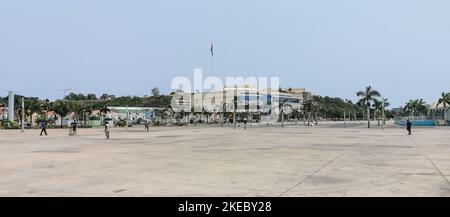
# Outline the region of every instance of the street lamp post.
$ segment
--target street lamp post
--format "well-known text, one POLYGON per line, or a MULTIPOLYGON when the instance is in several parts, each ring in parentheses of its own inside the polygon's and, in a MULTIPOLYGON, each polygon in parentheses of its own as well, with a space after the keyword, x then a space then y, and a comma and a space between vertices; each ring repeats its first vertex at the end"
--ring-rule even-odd
POLYGON ((63 96, 62 100, 64 100, 66 96, 66 92, 71 90, 73 89, 70 88, 66 89, 59 89, 57 90, 63 92, 63 96))
POLYGON ((235 129, 237 124, 236 123, 236 118, 237 102, 237 85, 235 85, 234 95, 233 102, 234 106, 233 104, 234 109, 233 116, 233 125, 234 123, 233 129, 235 129))
POLYGON ((128 129, 129 114, 129 107, 127 104, 126 115, 126 129, 128 129))
POLYGON ((344 110, 344 117, 343 115, 344 119, 344 129, 346 126, 346 112, 344 110))
POLYGON ((383 121, 382 125, 382 129, 384 129, 385 125, 385 106, 384 99, 382 99, 382 123, 383 121))
POLYGON ((14 95, 15 95, 14 91, 9 91, 8 102, 8 113, 7 117, 8 121, 13 122, 14 120, 14 95))
POLYGON ((22 134, 24 131, 24 120, 25 116, 24 111, 25 110, 24 103, 24 98, 23 96, 21 101, 22 111, 22 125, 21 123, 22 127, 21 125, 22 130, 22 134))
POLYGON ((223 103, 222 113, 220 123, 221 121, 221 127, 225 126, 224 125, 224 123, 226 119, 225 120, 226 112, 226 103, 223 103))
POLYGON ((221 127, 223 127, 225 119, 226 111, 225 112, 226 108, 226 91, 225 89, 223 90, 222 101, 223 99, 222 104, 223 102, 222 107, 222 113, 220 123, 221 121, 221 127))
POLYGON ((284 114, 285 106, 287 102, 287 98, 286 100, 285 98, 281 104, 281 127, 284 127, 284 114))
POLYGON ((14 107, 15 105, 14 100, 16 93, 18 93, 23 92, 20 90, 10 90, 8 93, 8 109, 7 120, 13 122, 14 120, 14 107))

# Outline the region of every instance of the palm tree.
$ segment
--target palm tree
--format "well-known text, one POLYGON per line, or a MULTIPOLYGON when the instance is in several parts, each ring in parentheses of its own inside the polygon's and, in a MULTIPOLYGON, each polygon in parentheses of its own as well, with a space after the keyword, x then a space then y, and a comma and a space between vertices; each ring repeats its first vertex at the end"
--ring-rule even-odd
POLYGON ((316 101, 312 99, 308 99, 303 102, 302 108, 306 116, 307 116, 308 126, 310 125, 312 118, 311 116, 314 115, 314 117, 316 125, 318 124, 317 121, 317 112, 319 111, 320 107, 317 101, 316 101))
POLYGON ((414 100, 414 101, 413 105, 416 111, 416 114, 420 116, 424 115, 425 114, 427 110, 426 103, 423 99, 417 99, 419 100, 414 100))
POLYGON ((370 86, 368 86, 364 89, 366 90, 362 90, 356 93, 358 97, 361 97, 360 101, 357 103, 362 105, 362 104, 366 105, 367 111, 368 128, 370 128, 370 110, 371 104, 377 97, 381 97, 381 94, 376 90, 372 89, 372 87, 370 86))
POLYGON ((103 123, 105 118, 107 114, 107 113, 111 111, 107 106, 103 106, 99 109, 100 115, 101 113, 101 119, 103 125, 103 123))
POLYGON ((450 93, 446 93, 444 91, 441 95, 441 99, 440 97, 436 106, 436 108, 441 104, 443 105, 444 111, 444 117, 446 125, 447 125, 447 113, 446 109, 447 105, 450 105, 450 93))
POLYGON ((42 100, 40 104, 40 109, 41 113, 47 115, 46 113, 48 112, 50 106, 50 102, 49 99, 44 99, 46 100, 42 100))
MULTIPOLYGON (((378 126, 380 126, 380 119, 383 117, 381 117, 386 107, 388 107, 390 104, 387 99, 383 99, 380 101, 376 99, 374 99, 373 107, 375 111, 376 116, 378 121, 378 126)), ((384 125, 384 121, 383 119, 383 123, 384 125)))
POLYGON ((296 124, 300 119, 300 112, 298 108, 294 108, 296 109, 293 109, 292 114, 293 119, 294 117, 296 124))
POLYGON ((99 110, 99 111, 102 115, 106 115, 109 111, 110 113, 110 109, 106 106, 102 106, 99 110))
POLYGON ((54 102, 48 107, 51 109, 56 112, 60 115, 60 124, 62 127, 63 123, 63 118, 70 112, 70 108, 66 101, 57 101, 55 102, 54 102))
POLYGON ((379 117, 381 113, 383 108, 382 107, 382 101, 380 101, 376 99, 373 102, 373 106, 372 104, 374 111, 374 120, 376 119, 378 122, 378 126, 380 126, 380 117, 379 117))
POLYGON ((315 99, 314 101, 313 99, 312 110, 314 114, 314 116, 315 124, 318 125, 318 113, 321 107, 320 106, 319 101, 318 103, 315 99))
POLYGON ((69 104, 69 106, 71 110, 71 112, 73 112, 75 116, 75 119, 80 120, 82 117, 84 122, 84 112, 86 108, 85 104, 83 102, 79 101, 80 102, 74 101, 69 104))
POLYGON ((425 101, 422 99, 417 99, 413 100, 409 100, 409 102, 407 102, 404 108, 404 111, 408 112, 410 116, 420 116, 424 114, 425 113, 427 109, 425 101))
POLYGON ((383 119, 383 125, 385 125, 385 115, 386 107, 389 107, 390 105, 389 101, 387 100, 389 99, 384 98, 383 100, 382 98, 383 105, 383 109, 382 114, 384 114, 383 119))
POLYGON ((302 109, 306 118, 308 122, 308 127, 310 124, 310 116, 312 109, 313 111, 312 106, 313 108, 312 104, 312 100, 308 100, 310 99, 303 101, 302 109))
POLYGON ((34 123, 33 120, 33 114, 36 113, 40 113, 41 109, 40 103, 42 103, 36 98, 37 99, 29 98, 25 98, 25 115, 29 117, 29 121, 30 125, 34 123))

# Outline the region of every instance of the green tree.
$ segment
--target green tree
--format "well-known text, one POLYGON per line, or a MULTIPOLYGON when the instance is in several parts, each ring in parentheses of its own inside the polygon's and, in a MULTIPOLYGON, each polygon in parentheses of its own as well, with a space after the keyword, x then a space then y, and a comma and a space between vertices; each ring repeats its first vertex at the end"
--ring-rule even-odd
POLYGON ((88 99, 86 100, 97 100, 97 98, 95 94, 87 94, 86 98, 88 99))
POLYGON ((63 118, 67 116, 68 115, 70 111, 70 106, 69 108, 68 102, 60 100, 53 102, 49 107, 50 109, 54 111, 58 114, 60 115, 60 124, 62 127, 63 123, 63 118))
POLYGON ((441 95, 441 96, 438 100, 438 102, 436 106, 436 108, 440 105, 442 104, 444 109, 444 119, 447 126, 447 110, 446 112, 447 105, 450 105, 450 93, 445 93, 444 91, 441 95))
POLYGON ((30 124, 33 123, 33 114, 37 113, 41 113, 41 109, 40 105, 41 101, 36 97, 28 97, 24 99, 25 109, 25 115, 27 116, 30 123, 30 124))
POLYGON ((367 112, 368 128, 370 128, 370 108, 372 103, 376 98, 381 97, 381 95, 378 91, 373 89, 371 86, 368 86, 364 89, 366 90, 362 90, 356 93, 358 97, 360 97, 361 98, 358 103, 366 106, 367 112))
POLYGON ((84 121, 84 113, 86 109, 85 103, 84 103, 80 101, 71 101, 73 102, 68 102, 68 105, 71 113, 72 111, 75 115, 75 118, 79 120, 81 117, 84 121))
POLYGON ((102 100, 111 100, 116 98, 116 96, 114 95, 110 95, 105 93, 101 95, 99 99, 102 100))
POLYGON ((374 119, 378 120, 378 126, 380 126, 380 116, 382 109, 382 102, 376 99, 373 102, 372 107, 373 105, 374 113, 374 119))
POLYGON ((386 108, 390 106, 390 101, 389 103, 388 99, 384 98, 383 100, 382 98, 383 105, 382 109, 385 109, 384 110, 383 112, 383 110, 380 112, 382 113, 384 112, 385 113, 385 117, 383 119, 383 124, 385 124, 385 119, 387 116, 386 112, 387 114, 388 112, 387 113, 386 108))
POLYGON ((383 99, 380 101, 376 99, 374 99, 373 106, 374 112, 375 112, 374 116, 375 116, 378 122, 378 126, 380 126, 380 121, 382 117, 382 114, 385 113, 385 108, 389 106, 390 104, 387 99, 383 99))
POLYGON ((108 107, 104 106, 103 106, 99 109, 100 113, 100 114, 105 115, 109 112, 110 112, 110 109, 108 107))
POLYGON ((50 101, 47 99, 41 101, 39 107, 40 105, 40 109, 41 115, 47 112, 48 112, 48 111, 50 108, 50 101))
POLYGON ((414 100, 409 100, 409 102, 407 102, 404 108, 404 111, 408 113, 411 116, 422 116, 426 113, 427 109, 425 101, 422 99, 416 99, 414 100))
POLYGON ((298 108, 297 108, 293 109, 293 110, 291 114, 292 118, 297 119, 295 120, 300 120, 300 112, 298 108))
POLYGON ((317 126, 317 113, 320 109, 320 106, 318 102, 312 99, 308 99, 303 102, 302 108, 304 112, 307 117, 308 125, 309 126, 311 122, 313 117, 314 117, 317 126))
POLYGON ((156 87, 151 90, 153 96, 158 97, 156 96, 160 96, 160 91, 158 87, 156 87))

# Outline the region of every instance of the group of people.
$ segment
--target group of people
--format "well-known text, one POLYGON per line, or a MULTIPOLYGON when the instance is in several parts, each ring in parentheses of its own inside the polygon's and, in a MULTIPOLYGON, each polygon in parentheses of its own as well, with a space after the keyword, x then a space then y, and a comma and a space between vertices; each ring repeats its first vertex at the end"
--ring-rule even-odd
MULTIPOLYGON (((41 129, 40 136, 43 136, 43 133, 46 136, 48 136, 47 130, 48 122, 45 120, 44 120, 40 122, 40 127, 41 129)), ((77 135, 77 123, 75 119, 70 125, 69 130, 69 136, 76 135, 77 135)))
MULTIPOLYGON (((77 135, 77 124, 78 124, 76 120, 75 120, 71 122, 69 129, 69 136, 77 135)), ((40 136, 43 136, 43 133, 46 137, 48 135, 47 132, 48 121, 44 120, 40 122, 40 127, 41 129, 40 136)), ((106 139, 109 139, 110 137, 110 125, 108 121, 105 121, 104 126, 104 131, 106 139)), ((149 127, 150 123, 149 121, 145 121, 144 126, 146 131, 149 132, 149 127)))
MULTIPOLYGON (((69 131, 69 136, 76 135, 77 135, 77 123, 75 120, 70 124, 69 131)), ((41 121, 40 126, 41 129, 40 136, 43 136, 44 133, 46 137, 48 135, 46 130, 47 128, 48 123, 46 120, 42 120, 44 121, 41 121)), ((105 120, 104 127, 104 132, 107 140, 108 139, 110 138, 110 124, 106 121, 105 120)), ((412 122, 409 120, 407 120, 406 124, 406 128, 408 132, 408 135, 412 135, 412 122)), ((149 129, 149 121, 146 121, 144 124, 145 129, 148 133, 149 129)), ((247 120, 245 118, 244 121, 244 129, 246 129, 247 120)))

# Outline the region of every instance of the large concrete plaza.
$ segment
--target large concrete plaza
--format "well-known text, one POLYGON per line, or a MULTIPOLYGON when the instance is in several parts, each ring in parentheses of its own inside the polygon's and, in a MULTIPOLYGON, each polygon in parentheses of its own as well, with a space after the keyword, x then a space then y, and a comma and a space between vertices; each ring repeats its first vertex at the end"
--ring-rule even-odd
POLYGON ((102 129, 79 129, 79 136, 67 136, 68 130, 49 130, 49 136, 39 137, 39 130, 26 130, 24 134, 17 130, 0 130, 0 196, 450 196, 450 128, 415 128, 413 136, 407 136, 404 129, 394 127, 385 129, 356 127, 351 128, 290 126, 283 128, 277 126, 248 128, 247 130, 215 127, 191 127, 165 127, 153 128, 147 133, 142 128, 112 129, 110 140, 105 140, 102 129))

